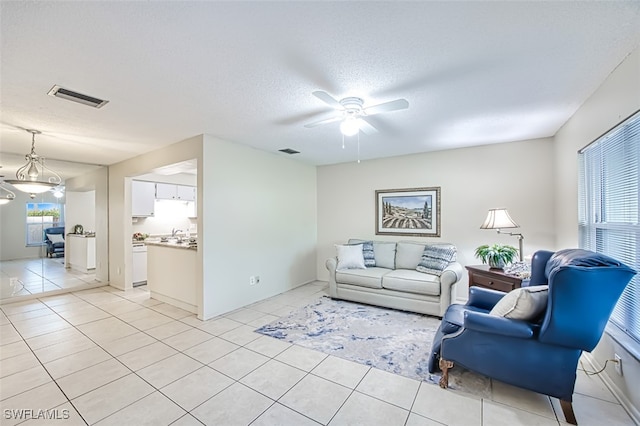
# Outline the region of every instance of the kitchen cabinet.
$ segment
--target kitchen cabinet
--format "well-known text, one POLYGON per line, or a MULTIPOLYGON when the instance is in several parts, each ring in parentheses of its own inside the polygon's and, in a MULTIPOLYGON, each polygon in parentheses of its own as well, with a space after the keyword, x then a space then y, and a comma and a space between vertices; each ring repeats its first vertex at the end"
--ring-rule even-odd
POLYGON ((140 181, 132 180, 131 192, 132 194, 132 217, 145 217, 154 216, 154 208, 156 188, 155 189, 156 184, 154 182, 140 181))
POLYGON ((184 245, 148 242, 147 247, 148 251, 147 284, 151 298, 155 299, 193 313, 198 313, 197 292, 197 250, 184 245))
POLYGON ((156 198, 159 199, 178 200, 183 201, 195 201, 196 197, 196 188, 192 186, 180 185, 161 183, 156 183, 156 198))
POLYGON ((66 244, 67 246, 67 252, 66 254, 69 258, 68 262, 71 269, 87 273, 91 270, 94 270, 96 266, 96 242, 95 237, 78 234, 67 234, 66 244))

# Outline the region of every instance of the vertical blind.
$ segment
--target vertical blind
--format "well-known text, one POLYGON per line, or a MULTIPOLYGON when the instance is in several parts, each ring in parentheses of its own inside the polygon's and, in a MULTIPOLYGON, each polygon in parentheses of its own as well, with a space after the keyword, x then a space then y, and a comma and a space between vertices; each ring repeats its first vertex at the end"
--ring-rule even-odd
MULTIPOLYGON (((640 189, 640 110, 579 152, 579 247, 609 255, 640 272, 640 211, 639 207, 640 189)), ((611 317, 611 321, 635 340, 640 342, 640 276, 636 275, 626 288, 617 304, 611 317)))

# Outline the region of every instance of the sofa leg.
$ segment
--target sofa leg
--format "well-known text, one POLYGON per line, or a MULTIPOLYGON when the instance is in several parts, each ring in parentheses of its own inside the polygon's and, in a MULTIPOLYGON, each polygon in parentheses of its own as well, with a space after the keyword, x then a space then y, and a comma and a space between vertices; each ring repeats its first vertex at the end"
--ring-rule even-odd
POLYGON ((577 423, 572 406, 572 401, 560 400, 560 404, 567 423, 574 424, 572 425, 577 425, 577 423))
POLYGON ((446 360, 442 358, 440 358, 439 363, 439 368, 441 369, 442 373, 441 379, 440 379, 439 383, 440 387, 444 389, 448 388, 448 370, 454 366, 454 362, 446 360))

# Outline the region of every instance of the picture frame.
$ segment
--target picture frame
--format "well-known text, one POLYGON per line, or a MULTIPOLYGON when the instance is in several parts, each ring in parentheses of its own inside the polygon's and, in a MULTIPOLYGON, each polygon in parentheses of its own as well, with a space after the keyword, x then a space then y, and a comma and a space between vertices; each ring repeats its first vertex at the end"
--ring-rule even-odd
POLYGON ((418 188, 379 190, 375 190, 376 204, 376 235, 414 236, 435 237, 440 237, 441 224, 440 217, 440 211, 441 187, 424 187, 418 188))

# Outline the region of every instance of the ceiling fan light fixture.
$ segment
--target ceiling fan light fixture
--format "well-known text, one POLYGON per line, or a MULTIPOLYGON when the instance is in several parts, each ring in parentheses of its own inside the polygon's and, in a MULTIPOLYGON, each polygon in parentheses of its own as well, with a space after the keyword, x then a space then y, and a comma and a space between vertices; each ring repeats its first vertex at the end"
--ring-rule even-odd
POLYGON ((349 117, 344 119, 340 125, 340 130, 343 135, 348 136, 353 136, 357 134, 360 130, 360 126, 357 118, 353 117, 349 117))

